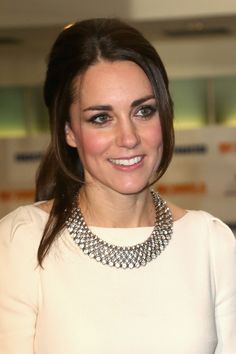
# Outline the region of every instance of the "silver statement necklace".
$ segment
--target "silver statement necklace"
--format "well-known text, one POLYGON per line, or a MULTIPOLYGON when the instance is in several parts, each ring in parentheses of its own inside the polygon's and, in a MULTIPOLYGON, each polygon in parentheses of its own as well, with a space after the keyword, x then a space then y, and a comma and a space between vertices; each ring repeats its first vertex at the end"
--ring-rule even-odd
POLYGON ((76 206, 72 208, 71 214, 66 223, 67 228, 74 241, 86 255, 105 265, 122 269, 139 267, 145 265, 159 256, 169 242, 171 238, 173 230, 173 221, 171 211, 167 206, 165 201, 160 197, 158 193, 151 191, 152 196, 155 209, 155 224, 151 235, 143 242, 133 246, 124 247, 110 244, 92 233, 85 221, 81 212, 80 208, 76 206))

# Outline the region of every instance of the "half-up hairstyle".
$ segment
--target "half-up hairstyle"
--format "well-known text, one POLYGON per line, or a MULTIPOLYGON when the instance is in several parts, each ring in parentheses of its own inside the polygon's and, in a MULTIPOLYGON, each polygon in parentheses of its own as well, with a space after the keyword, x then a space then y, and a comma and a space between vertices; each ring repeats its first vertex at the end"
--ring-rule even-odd
POLYGON ((103 59, 109 61, 129 60, 140 66, 146 74, 152 86, 157 102, 157 106, 160 118, 163 140, 163 154, 157 172, 157 180, 164 174, 172 158, 174 143, 173 120, 173 107, 168 87, 168 78, 163 64, 158 54, 154 48, 143 36, 140 32, 127 24, 117 19, 99 19, 83 20, 62 31, 56 40, 50 52, 44 88, 44 98, 49 114, 50 121, 51 141, 39 168, 36 181, 36 201, 53 199, 53 204, 38 251, 38 259, 40 266, 53 243, 65 226, 65 222, 71 210, 74 197, 79 191, 84 182, 84 171, 76 149, 71 147, 66 143, 65 132, 66 123, 70 121, 69 110, 73 101, 74 83, 76 78, 99 60, 103 59))

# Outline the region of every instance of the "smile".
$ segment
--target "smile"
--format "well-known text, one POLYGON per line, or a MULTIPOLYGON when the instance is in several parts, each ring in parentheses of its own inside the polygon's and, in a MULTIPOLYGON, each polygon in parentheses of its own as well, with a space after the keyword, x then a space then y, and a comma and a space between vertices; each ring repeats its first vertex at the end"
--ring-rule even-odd
POLYGON ((128 159, 109 159, 109 161, 116 165, 123 166, 131 166, 139 163, 143 158, 143 156, 138 156, 128 159))

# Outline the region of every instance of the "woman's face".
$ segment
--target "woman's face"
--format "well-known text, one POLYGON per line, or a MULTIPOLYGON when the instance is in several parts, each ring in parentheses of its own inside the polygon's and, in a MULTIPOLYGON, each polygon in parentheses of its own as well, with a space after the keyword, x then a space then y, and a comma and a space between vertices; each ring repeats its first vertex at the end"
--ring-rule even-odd
POLYGON ((162 153, 162 134, 156 100, 154 96, 152 87, 147 77, 140 67, 131 61, 101 61, 89 67, 87 71, 75 80, 75 96, 70 111, 71 123, 66 134, 67 143, 71 146, 77 148, 84 169, 86 186, 93 186, 104 189, 109 189, 124 194, 132 194, 140 191, 147 186, 158 167, 162 153))

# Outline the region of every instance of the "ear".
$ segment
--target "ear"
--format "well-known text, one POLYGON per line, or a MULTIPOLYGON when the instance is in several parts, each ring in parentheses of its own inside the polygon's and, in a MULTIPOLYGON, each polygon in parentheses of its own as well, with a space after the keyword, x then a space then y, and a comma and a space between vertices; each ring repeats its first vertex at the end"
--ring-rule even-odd
POLYGON ((68 145, 72 147, 77 147, 77 145, 75 135, 69 123, 67 122, 65 126, 65 138, 68 145))

